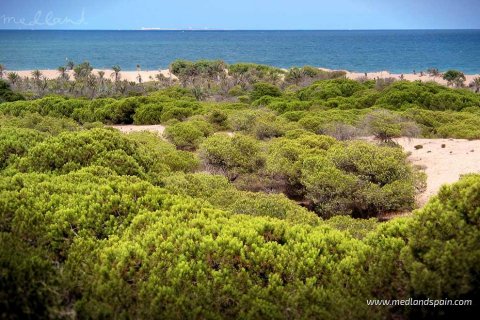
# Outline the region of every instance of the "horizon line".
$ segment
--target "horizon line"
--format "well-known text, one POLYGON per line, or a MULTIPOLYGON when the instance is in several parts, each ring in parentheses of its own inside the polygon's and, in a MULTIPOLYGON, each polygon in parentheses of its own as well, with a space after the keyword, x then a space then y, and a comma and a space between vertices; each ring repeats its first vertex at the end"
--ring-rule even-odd
POLYGON ((208 31, 276 31, 475 31, 480 30, 480 28, 403 28, 397 29, 393 28, 379 29, 233 29, 211 28, 167 28, 144 27, 137 29, 53 29, 47 28, 31 29, 27 28, 7 29, 0 28, 0 31, 208 31))

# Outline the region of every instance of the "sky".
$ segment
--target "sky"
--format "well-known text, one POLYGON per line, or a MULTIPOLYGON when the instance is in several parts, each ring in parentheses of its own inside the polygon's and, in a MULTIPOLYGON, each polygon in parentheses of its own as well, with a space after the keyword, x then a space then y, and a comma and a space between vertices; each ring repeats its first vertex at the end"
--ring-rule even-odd
POLYGON ((177 29, 275 30, 301 30, 400 29, 480 29, 480 0, 299 0, 239 0, 235 1, 219 0, 0 0, 0 29, 90 29, 125 30, 148 28, 177 29))

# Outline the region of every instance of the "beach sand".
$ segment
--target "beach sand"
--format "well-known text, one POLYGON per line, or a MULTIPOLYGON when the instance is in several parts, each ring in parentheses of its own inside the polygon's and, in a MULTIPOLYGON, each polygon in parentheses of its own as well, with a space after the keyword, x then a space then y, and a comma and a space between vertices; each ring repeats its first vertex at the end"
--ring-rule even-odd
MULTIPOLYGON (((164 70, 159 70, 137 71, 120 71, 121 80, 126 80, 130 82, 138 82, 138 75, 140 75, 142 79, 142 82, 146 82, 150 81, 155 80, 155 76, 160 73, 167 77, 176 78, 176 76, 170 73, 168 69, 164 70)), ((56 70, 39 70, 45 78, 51 80, 59 77, 60 73, 56 70)), ((113 74, 113 70, 109 69, 93 69, 93 73, 97 75, 99 70, 105 72, 105 78, 114 80, 113 74)), ((31 78, 32 70, 12 71, 6 70, 5 73, 16 72, 22 77, 27 77, 31 78)), ((68 73, 71 79, 73 79, 73 71, 69 70, 68 73)))
MULTIPOLYGON (((435 77, 427 75, 425 72, 422 77, 418 71, 416 74, 411 73, 409 74, 403 74, 403 79, 409 81, 435 82, 444 85, 448 85, 447 81, 440 76, 435 77)), ((393 74, 387 71, 381 71, 379 72, 371 72, 367 73, 367 79, 378 79, 376 78, 384 79, 393 78, 397 80, 401 80, 402 74, 393 74)), ((351 72, 346 71, 347 73, 347 78, 355 80, 365 78, 365 73, 351 72)), ((468 85, 472 82, 475 77, 480 77, 480 74, 475 74, 473 75, 465 75, 466 80, 464 84, 468 85)))
MULTIPOLYGON (((167 69, 162 70, 129 71, 120 71, 122 81, 123 79, 133 82, 138 82, 138 75, 142 77, 142 82, 154 81, 157 74, 162 73, 165 77, 174 79, 178 78, 167 69)), ((404 80, 413 81, 419 80, 424 82, 433 81, 443 85, 447 85, 447 81, 443 80, 441 76, 434 77, 424 74, 422 77, 418 71, 416 74, 411 73, 403 75, 404 80)), ((401 79, 401 74, 394 74, 387 71, 381 71, 377 72, 367 72, 367 79, 378 79, 376 78, 384 79, 393 78, 399 80, 401 79)), ((54 79, 59 76, 59 72, 56 70, 40 70, 46 79, 54 79)), ((349 79, 356 80, 365 78, 365 73, 345 71, 347 73, 346 76, 349 79)), ((109 69, 95 69, 92 71, 96 74, 100 71, 104 71, 106 79, 107 78, 113 79, 112 74, 113 71, 109 69)), ((6 73, 13 72, 17 72, 22 77, 31 77, 32 70, 12 71, 6 70, 6 73)), ((465 75, 466 79, 465 84, 467 85, 472 82, 475 77, 480 77, 480 74, 475 74, 473 75, 465 75)), ((73 72, 69 71, 70 78, 73 79, 73 72)), ((333 70, 322 68, 318 68, 327 71, 333 71, 333 70)))

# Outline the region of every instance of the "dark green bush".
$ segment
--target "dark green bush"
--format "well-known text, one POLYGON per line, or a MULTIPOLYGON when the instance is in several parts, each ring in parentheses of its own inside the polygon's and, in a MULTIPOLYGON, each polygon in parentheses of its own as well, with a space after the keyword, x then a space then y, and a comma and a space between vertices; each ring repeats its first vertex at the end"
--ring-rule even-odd
POLYGON ((187 150, 195 150, 204 139, 212 134, 213 130, 212 126, 208 122, 202 121, 195 120, 191 121, 181 122, 167 127, 165 131, 165 135, 177 148, 187 150))
POLYGON ((25 96, 24 98, 21 94, 11 91, 9 84, 5 81, 0 79, 0 103, 5 102, 11 102, 19 100, 25 100, 25 96))
POLYGON ((162 116, 163 106, 162 104, 148 103, 150 104, 145 104, 136 109, 133 119, 135 124, 152 125, 161 123, 162 116))
POLYGON ((232 137, 226 134, 215 134, 204 141, 200 146, 200 154, 208 170, 224 174, 230 179, 235 179, 239 174, 243 173, 254 172, 263 166, 264 159, 260 151, 260 144, 254 139, 247 136, 236 134, 232 137))
POLYGON ((266 96, 273 97, 277 97, 281 96, 282 93, 280 89, 274 85, 267 83, 261 82, 253 84, 253 89, 250 93, 250 97, 252 101, 254 101, 266 96))

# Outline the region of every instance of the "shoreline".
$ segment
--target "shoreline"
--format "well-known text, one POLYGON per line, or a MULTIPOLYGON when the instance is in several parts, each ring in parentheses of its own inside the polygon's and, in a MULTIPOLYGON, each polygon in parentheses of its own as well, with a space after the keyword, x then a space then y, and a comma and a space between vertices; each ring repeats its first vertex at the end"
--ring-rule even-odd
MULTIPOLYGON (((392 78, 400 81, 403 74, 403 80, 412 81, 435 82, 442 85, 447 85, 447 81, 440 76, 435 77, 428 75, 425 72, 423 76, 419 73, 406 73, 402 74, 398 73, 392 73, 388 71, 364 72, 360 72, 344 70, 339 70, 317 67, 318 69, 326 71, 342 71, 346 72, 346 77, 353 80, 364 79, 367 73, 367 79, 371 80, 379 78, 380 79, 385 79, 392 78)), ((167 69, 163 69, 159 70, 146 70, 134 71, 128 70, 120 72, 121 76, 121 80, 133 81, 138 83, 138 75, 142 77, 142 82, 146 82, 155 80, 155 75, 160 73, 169 78, 176 79, 178 78, 167 69)), ((59 76, 58 70, 54 69, 41 69, 40 71, 47 80, 53 80, 59 76)), ((25 77, 32 78, 31 74, 33 70, 4 70, 4 74, 14 72, 23 78, 25 77)), ((93 73, 98 73, 98 71, 104 71, 106 79, 112 79, 111 75, 114 70, 108 69, 93 69, 93 73)), ((480 76, 480 74, 465 74, 466 79, 465 84, 468 85, 475 78, 480 76)), ((73 71, 67 71, 71 78, 73 77, 73 71)))

